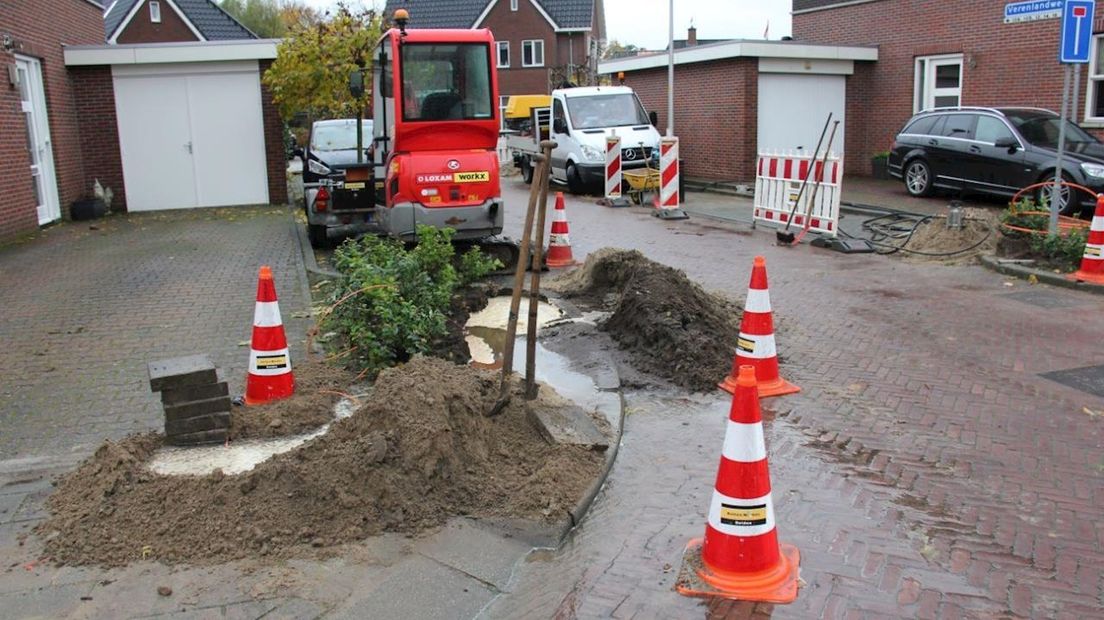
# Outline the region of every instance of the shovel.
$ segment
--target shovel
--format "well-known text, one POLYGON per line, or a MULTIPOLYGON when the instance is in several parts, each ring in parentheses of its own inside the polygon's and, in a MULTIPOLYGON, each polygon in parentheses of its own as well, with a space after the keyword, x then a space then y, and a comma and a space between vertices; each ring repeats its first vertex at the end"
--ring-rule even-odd
POLYGON ((794 200, 794 206, 790 213, 785 226, 782 231, 776 231, 776 239, 779 244, 792 244, 795 238, 794 233, 789 232, 789 229, 799 205, 810 176, 814 170, 820 147, 826 134, 833 114, 829 113, 810 162, 810 167, 803 180, 798 193, 794 200))
POLYGON ((519 257, 515 271, 503 358, 499 398, 485 415, 489 417, 497 415, 509 404, 511 397, 509 379, 513 365, 514 343, 517 331, 517 325, 520 303, 534 220, 539 195, 547 189, 551 152, 556 143, 548 139, 540 142, 543 154, 537 157, 538 165, 530 192, 530 196, 523 228, 519 257))
MULTIPOLYGON (((817 177, 810 196, 804 219, 804 225, 802 231, 793 240, 791 245, 797 245, 809 230, 811 226, 811 213, 815 206, 815 202, 818 192, 823 181, 824 173, 833 142, 835 133, 840 121, 835 121, 820 165, 820 173, 817 177)), ((815 159, 813 163, 814 175, 816 168, 815 159)))

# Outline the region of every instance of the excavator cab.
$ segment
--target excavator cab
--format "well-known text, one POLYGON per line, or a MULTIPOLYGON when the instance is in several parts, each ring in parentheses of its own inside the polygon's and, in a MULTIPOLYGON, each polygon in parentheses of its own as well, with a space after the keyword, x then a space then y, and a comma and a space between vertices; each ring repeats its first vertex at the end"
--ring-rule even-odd
POLYGON ((503 231, 503 210, 496 148, 500 127, 497 77, 493 62, 494 36, 487 30, 405 29, 405 20, 396 15, 398 26, 384 33, 376 50, 373 72, 374 166, 381 225, 389 235, 406 240, 413 240, 417 225, 453 228, 455 240, 482 241, 503 231))

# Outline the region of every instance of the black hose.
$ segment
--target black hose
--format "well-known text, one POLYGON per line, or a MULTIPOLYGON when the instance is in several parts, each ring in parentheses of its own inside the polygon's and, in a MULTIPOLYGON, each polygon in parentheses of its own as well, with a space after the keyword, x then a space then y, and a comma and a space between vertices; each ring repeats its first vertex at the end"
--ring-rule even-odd
POLYGON ((863 222, 863 229, 872 232, 872 238, 866 239, 849 234, 841 229, 841 233, 848 238, 865 240, 872 245, 890 249, 886 251, 874 251, 878 254, 885 255, 901 252, 932 257, 948 257, 972 251, 983 244, 991 237, 993 230, 989 229, 981 240, 965 248, 948 252, 929 252, 909 249, 905 247, 921 224, 928 222, 936 216, 924 215, 916 217, 912 225, 907 231, 902 229, 895 232, 885 232, 884 225, 875 223, 891 217, 899 218, 890 227, 903 220, 911 219, 899 213, 888 213, 863 222), (899 239, 903 237, 904 241, 899 245, 882 242, 882 239, 887 238, 899 239))

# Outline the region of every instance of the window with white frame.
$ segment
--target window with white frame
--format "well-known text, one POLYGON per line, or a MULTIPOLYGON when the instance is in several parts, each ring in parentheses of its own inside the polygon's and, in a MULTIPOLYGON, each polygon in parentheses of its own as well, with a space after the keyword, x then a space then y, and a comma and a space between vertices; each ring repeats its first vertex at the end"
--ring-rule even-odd
POLYGON ((915 60, 914 97, 914 112, 937 107, 953 107, 961 105, 963 77, 963 56, 959 54, 919 57, 915 60))
POLYGON ((508 41, 500 41, 496 43, 497 47, 497 68, 510 68, 510 49, 508 41))
POLYGON ((160 1, 150 1, 149 3, 150 19, 152 23, 161 23, 160 1))
POLYGON ((1085 112, 1085 120, 1104 123, 1104 35, 1098 35, 1093 37, 1092 43, 1093 47, 1089 68, 1085 112))
POLYGON ((511 0, 510 5, 510 7, 511 11, 517 11, 518 9, 518 0, 511 0))
POLYGON ((523 50, 522 67, 539 67, 544 65, 544 40, 525 40, 523 43, 523 50))

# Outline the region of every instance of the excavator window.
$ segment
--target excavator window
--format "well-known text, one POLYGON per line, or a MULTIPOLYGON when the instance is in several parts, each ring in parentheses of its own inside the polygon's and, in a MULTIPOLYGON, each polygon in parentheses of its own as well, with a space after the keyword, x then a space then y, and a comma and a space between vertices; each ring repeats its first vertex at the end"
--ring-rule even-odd
POLYGON ((491 95, 490 60, 489 47, 484 44, 459 44, 407 43, 402 46, 402 112, 404 121, 481 120, 493 118, 494 106, 491 95))

